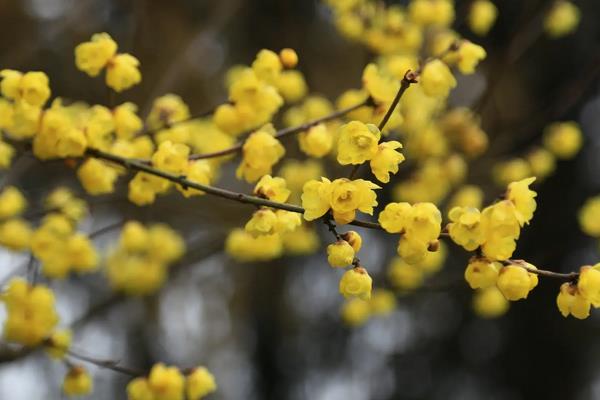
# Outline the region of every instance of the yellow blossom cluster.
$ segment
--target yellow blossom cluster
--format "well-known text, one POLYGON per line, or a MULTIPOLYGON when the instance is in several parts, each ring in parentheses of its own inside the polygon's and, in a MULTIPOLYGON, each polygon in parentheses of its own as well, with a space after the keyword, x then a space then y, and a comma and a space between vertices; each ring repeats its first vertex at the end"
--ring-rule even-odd
POLYGON ((284 103, 284 99, 291 102, 301 99, 306 93, 306 84, 301 73, 294 70, 284 70, 284 68, 291 68, 297 64, 297 55, 290 49, 284 49, 280 55, 270 50, 262 49, 258 54, 250 67, 239 67, 228 74, 229 103, 223 104, 216 109, 214 116, 214 123, 223 131, 236 136, 248 130, 255 129, 268 122, 284 103))
POLYGON ((379 215, 378 219, 383 229, 390 233, 400 233, 400 238, 397 250, 400 257, 408 264, 415 264, 421 261, 427 256, 428 252, 436 252, 439 248, 439 243, 438 239, 440 235, 442 218, 441 213, 433 203, 417 203, 413 205, 406 202, 400 203, 389 203, 379 215))
POLYGON ((369 300, 365 300, 355 297, 348 300, 342 305, 341 314, 343 321, 350 326, 358 326, 364 324, 372 317, 385 316, 390 314, 396 309, 397 303, 394 293, 389 290, 383 289, 374 289, 369 300))
POLYGON ((439 271, 442 267, 446 258, 447 252, 445 245, 440 242, 438 251, 432 252, 427 252, 424 258, 418 262, 410 264, 402 258, 397 256, 390 261, 387 271, 387 275, 388 279, 394 288, 401 292, 409 292, 417 289, 422 286, 426 279, 439 271))
POLYGON ((166 278, 169 266, 180 259, 185 251, 185 243, 179 234, 164 224, 155 224, 147 227, 137 221, 131 221, 126 223, 122 230, 117 247, 110 253, 106 261, 106 274, 110 284, 114 289, 132 295, 146 295, 154 292, 161 287, 166 278))
POLYGON ((97 77, 102 70, 106 69, 105 79, 107 86, 118 92, 128 89, 137 84, 141 81, 141 74, 139 70, 139 63, 138 59, 131 55, 126 53, 117 53, 118 46, 108 33, 99 33, 93 35, 90 41, 84 42, 75 47, 75 61, 77 68, 92 77, 97 77))
POLYGON ((481 210, 473 207, 456 207, 449 211, 450 222, 447 227, 449 235, 453 241, 469 251, 473 251, 479 248, 486 257, 492 260, 506 260, 511 257, 516 247, 516 241, 519 237, 521 227, 530 221, 536 208, 536 193, 528 188, 536 178, 529 178, 509 184, 505 199, 497 202, 481 210))
POLYGON ((68 371, 64 378, 62 388, 64 394, 70 397, 79 396, 84 396, 90 394, 93 390, 93 381, 88 371, 83 366, 73 366, 68 371))
POLYGON ((83 273, 93 272, 99 265, 99 257, 96 250, 88 236, 75 230, 75 223, 66 215, 56 212, 52 212, 45 216, 40 226, 31 234, 31 252, 41 263, 43 274, 50 278, 65 278, 70 272, 83 273))
POLYGON ((128 400, 199 400, 211 393, 217 390, 217 386, 214 377, 205 367, 197 367, 188 372, 184 375, 178 368, 158 363, 153 366, 148 376, 136 378, 130 382, 127 387, 127 392, 128 400))
POLYGON ((28 249, 30 245, 32 230, 29 223, 24 219, 21 216, 27 206, 27 201, 24 195, 15 186, 6 186, 0 193, 0 245, 14 251, 22 251, 28 249))
POLYGON ((493 174, 496 182, 500 185, 505 185, 510 182, 520 180, 530 176, 535 176, 538 180, 543 180, 554 172, 557 160, 567 160, 575 157, 581 148, 583 143, 583 136, 579 125, 573 121, 568 121, 564 122, 556 122, 547 126, 544 131, 542 145, 533 147, 528 153, 521 157, 517 157, 500 162, 494 166, 493 174))
POLYGON ((0 297, 5 306, 7 314, 3 328, 3 336, 6 341, 19 343, 28 346, 37 346, 50 336, 58 321, 58 316, 55 309, 55 297, 53 292, 47 287, 41 284, 31 285, 21 278, 14 278, 9 282, 8 286, 2 293, 0 297))

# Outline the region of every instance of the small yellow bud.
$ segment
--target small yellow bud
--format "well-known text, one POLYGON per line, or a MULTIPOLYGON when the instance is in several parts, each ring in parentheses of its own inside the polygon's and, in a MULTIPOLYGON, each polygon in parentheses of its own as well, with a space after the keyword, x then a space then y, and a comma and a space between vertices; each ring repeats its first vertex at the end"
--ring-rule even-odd
POLYGON ((537 276, 529 272, 523 267, 516 265, 508 265, 500 270, 497 282, 498 289, 499 289, 507 300, 514 301, 527 298, 528 294, 537 284, 537 276))
POLYGON ((328 260, 329 264, 333 267, 345 267, 350 265, 353 263, 355 255, 355 251, 351 245, 347 241, 343 240, 339 240, 333 244, 330 244, 327 248, 328 260))
POLYGON ((569 282, 566 282, 561 285, 559 293, 556 300, 559 310, 564 317, 568 317, 568 315, 572 315, 578 319, 586 319, 590 314, 590 308, 591 304, 589 300, 582 296, 577 287, 577 286, 569 282))
POLYGON ((46 352, 53 358, 58 359, 62 359, 65 355, 69 349, 71 344, 72 338, 72 334, 71 330, 67 329, 62 329, 54 332, 48 339, 48 343, 45 348, 46 352))
POLYGON ((578 292, 586 299, 591 302, 595 306, 600 305, 600 271, 595 265, 594 267, 588 266, 584 266, 580 268, 580 273, 577 285, 578 292))
POLYGON ((554 123, 545 128, 543 140, 545 147, 553 153, 558 159, 569 159, 574 157, 581 148, 583 140, 582 134, 578 124, 572 121, 567 122, 560 122, 554 123))
POLYGON ((558 38, 569 34, 575 31, 579 23, 580 17, 580 10, 576 5, 569 1, 558 0, 556 1, 544 20, 544 28, 549 37, 558 38))
POLYGON ((471 288, 476 289, 485 289, 495 285, 498 278, 499 271, 501 268, 501 264, 497 262, 492 262, 484 259, 476 258, 471 258, 464 275, 471 288))
POLYGON ((196 367, 186 378, 185 389, 187 400, 199 400, 205 396, 217 390, 217 385, 213 374, 204 367, 196 367))
POLYGON ((298 56, 294 49, 289 48, 285 48, 280 51, 279 56, 280 60, 282 64, 285 68, 293 68, 297 65, 298 61, 298 56))
POLYGON ((498 14, 498 10, 494 3, 488 0, 476 0, 471 5, 468 17, 468 23, 471 30, 479 36, 485 36, 491 28, 496 20, 498 14))
POLYGON ((452 88, 454 88, 457 84, 456 80, 447 65, 438 59, 435 59, 426 63, 421 74, 420 83, 424 92, 427 96, 439 98, 446 98, 452 88))
POLYGON ((362 239, 360 235, 355 231, 349 231, 341 235, 342 239, 350 244, 354 250, 355 253, 358 253, 360 251, 362 244, 362 239))
POLYGON ((358 298, 352 298, 347 301, 343 304, 341 312, 342 318, 347 325, 354 326, 359 326, 366 322, 370 318, 371 311, 369 302, 358 298))
POLYGON ((364 300, 370 299, 372 287, 372 279, 364 267, 356 267, 345 272, 340 281, 339 286, 339 292, 346 298, 357 297, 364 300))
POLYGON ((93 382, 91 377, 87 371, 83 367, 79 366, 75 366, 70 369, 66 375, 63 382, 63 391, 68 397, 75 396, 83 396, 87 395, 91 393, 93 389, 93 382))
POLYGON ((510 306, 509 302, 498 288, 492 285, 491 287, 477 291, 474 296, 473 301, 473 308, 476 314, 484 318, 496 318, 505 314, 510 306))
POLYGON ((140 82, 142 78, 139 69, 139 60, 130 54, 118 54, 110 60, 107 66, 106 81, 107 86, 118 92, 128 89, 140 82))

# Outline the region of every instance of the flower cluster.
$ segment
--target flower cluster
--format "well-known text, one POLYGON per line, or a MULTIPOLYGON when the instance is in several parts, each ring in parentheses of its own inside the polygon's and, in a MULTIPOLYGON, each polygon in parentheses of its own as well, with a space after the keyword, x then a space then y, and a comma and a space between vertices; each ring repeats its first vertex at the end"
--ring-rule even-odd
POLYGON ((146 227, 139 222, 131 221, 124 226, 119 239, 118 246, 111 252, 106 262, 106 272, 110 285, 116 290, 133 295, 145 295, 153 293, 164 283, 169 266, 181 258, 185 250, 185 244, 180 235, 165 225, 157 224, 146 227))
POLYGON ((331 210, 332 216, 338 224, 346 224, 354 220, 356 215, 356 210, 372 215, 374 207, 378 205, 375 190, 380 188, 376 184, 362 179, 352 180, 342 178, 331 181, 323 176, 320 181, 316 180, 310 180, 304 184, 302 196, 302 206, 305 208, 304 217, 307 221, 312 221, 321 217, 331 210))
POLYGON ((6 341, 19 343, 28 346, 37 346, 50 336, 58 321, 58 316, 55 309, 55 300, 54 293, 47 287, 43 285, 31 285, 21 278, 13 278, 6 289, 2 294, 0 298, 6 307, 7 317, 4 323, 3 334, 6 341))
POLYGON ((131 55, 126 53, 117 53, 118 44, 106 33, 93 34, 90 41, 79 44, 75 49, 75 61, 77 68, 92 77, 98 76, 101 71, 105 69, 106 71, 105 79, 107 86, 118 92, 128 89, 137 84, 141 81, 141 74, 138 68, 139 64, 138 59, 131 55))
POLYGON ((178 368, 158 363, 153 366, 147 377, 140 377, 133 380, 128 384, 127 389, 128 400, 199 400, 212 392, 216 391, 217 387, 214 377, 205 367, 198 367, 186 372, 185 376, 178 368))

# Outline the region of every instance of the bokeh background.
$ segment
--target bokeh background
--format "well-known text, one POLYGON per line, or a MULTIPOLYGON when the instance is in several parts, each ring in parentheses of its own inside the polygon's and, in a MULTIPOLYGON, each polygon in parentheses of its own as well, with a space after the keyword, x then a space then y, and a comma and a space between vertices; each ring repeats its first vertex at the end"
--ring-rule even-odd
MULTIPOLYGON (((75 348, 85 354, 112 359, 143 369, 159 361, 181 365, 205 364, 216 376, 220 387, 213 399, 559 399, 600 399, 600 313, 594 311, 588 320, 563 319, 554 305, 559 282, 543 279, 527 300, 512 304, 509 314, 495 320, 482 320, 471 312, 471 292, 462 278, 466 257, 461 251, 452 251, 442 273, 423 289, 399 299, 399 308, 388 317, 374 318, 361 328, 346 328, 338 315, 342 300, 337 291, 339 274, 328 267, 323 252, 309 258, 288 258, 261 264, 237 264, 223 253, 223 239, 230 228, 242 225, 253 209, 208 198, 185 200, 176 195, 162 198, 152 207, 139 209, 128 204, 124 189, 115 195, 89 199, 93 217, 82 226, 89 233, 124 218, 166 222, 185 234, 189 252, 171 271, 168 284, 155 295, 144 299, 126 298, 111 293, 101 274, 50 283, 57 293, 62 324, 75 326, 75 348)), ((250 62, 259 49, 295 48, 311 91, 333 99, 348 87, 359 87, 362 70, 373 55, 361 46, 343 39, 333 26, 329 9, 316 0, 0 0, 0 68, 46 71, 51 78, 52 95, 106 105, 109 96, 101 79, 93 80, 74 68, 73 47, 97 32, 108 31, 124 50, 140 58, 143 83, 118 97, 118 101, 134 100, 146 116, 155 97, 171 92, 179 94, 198 113, 226 100, 223 78, 228 66, 250 62)), ((516 255, 550 271, 569 271, 587 263, 600 262, 598 243, 579 232, 576 214, 586 198, 600 192, 600 4, 595 0, 576 1, 583 14, 577 34, 553 41, 531 35, 530 28, 548 1, 497 0, 501 15, 489 37, 474 39, 461 21, 469 1, 457 0, 458 18, 455 26, 461 34, 486 46, 488 58, 475 76, 461 77, 450 101, 452 105, 472 105, 493 81, 494 89, 482 112, 483 125, 490 138, 489 156, 473 165, 469 180, 485 188, 490 200, 502 191, 491 183, 492 164, 516 155, 540 140, 545 125, 556 120, 577 120, 582 126, 586 144, 577 159, 560 163, 556 173, 538 186, 538 211, 520 241, 516 255)), ((61 399, 60 385, 65 368, 39 353, 0 345, 0 399, 61 399)), ((71 171, 61 163, 43 163, 23 155, 2 181, 23 187, 33 207, 39 207, 42 196, 60 183, 82 193, 71 171)), ((386 263, 396 250, 392 239, 377 232, 362 232, 365 244, 361 257, 378 284, 383 282, 386 263)), ((90 399, 123 399, 127 377, 92 367, 96 388, 90 399)), ((23 272, 28 257, 1 253, 0 278, 23 272)), ((116 242, 114 231, 96 237, 97 245, 106 250, 116 242)), ((234 181, 228 170, 219 185, 242 190, 250 188, 234 181)))

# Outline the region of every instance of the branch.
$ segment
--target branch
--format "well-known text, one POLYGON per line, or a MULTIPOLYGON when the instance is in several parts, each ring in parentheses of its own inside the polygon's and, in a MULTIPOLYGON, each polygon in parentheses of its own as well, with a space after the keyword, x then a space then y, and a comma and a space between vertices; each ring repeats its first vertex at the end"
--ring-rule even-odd
MULTIPOLYGON (((368 98, 363 101, 347 108, 339 110, 320 118, 315 119, 298 126, 281 129, 275 133, 274 137, 278 139, 307 130, 318 124, 330 121, 341 117, 363 106, 368 106, 372 102, 371 98, 368 98)), ((190 160, 194 160, 214 158, 221 157, 241 151, 245 142, 246 141, 242 141, 229 148, 211 153, 199 154, 194 154, 189 157, 190 160)))
POLYGON ((132 368, 121 366, 119 360, 114 360, 100 359, 81 354, 78 353, 72 350, 68 350, 67 355, 72 358, 82 361, 90 363, 99 367, 107 369, 127 375, 134 377, 146 376, 146 372, 139 371, 132 368))
MULTIPOLYGON (((178 176, 155 168, 140 161, 122 157, 89 147, 86 151, 87 156, 111 162, 119 165, 131 170, 143 172, 166 179, 183 187, 199 190, 211 195, 235 201, 246 204, 268 207, 303 214, 305 210, 299 206, 269 200, 217 187, 205 185, 189 180, 184 176, 178 176)), ((349 223, 351 225, 372 229, 382 230, 382 228, 378 223, 356 220, 349 223)))

